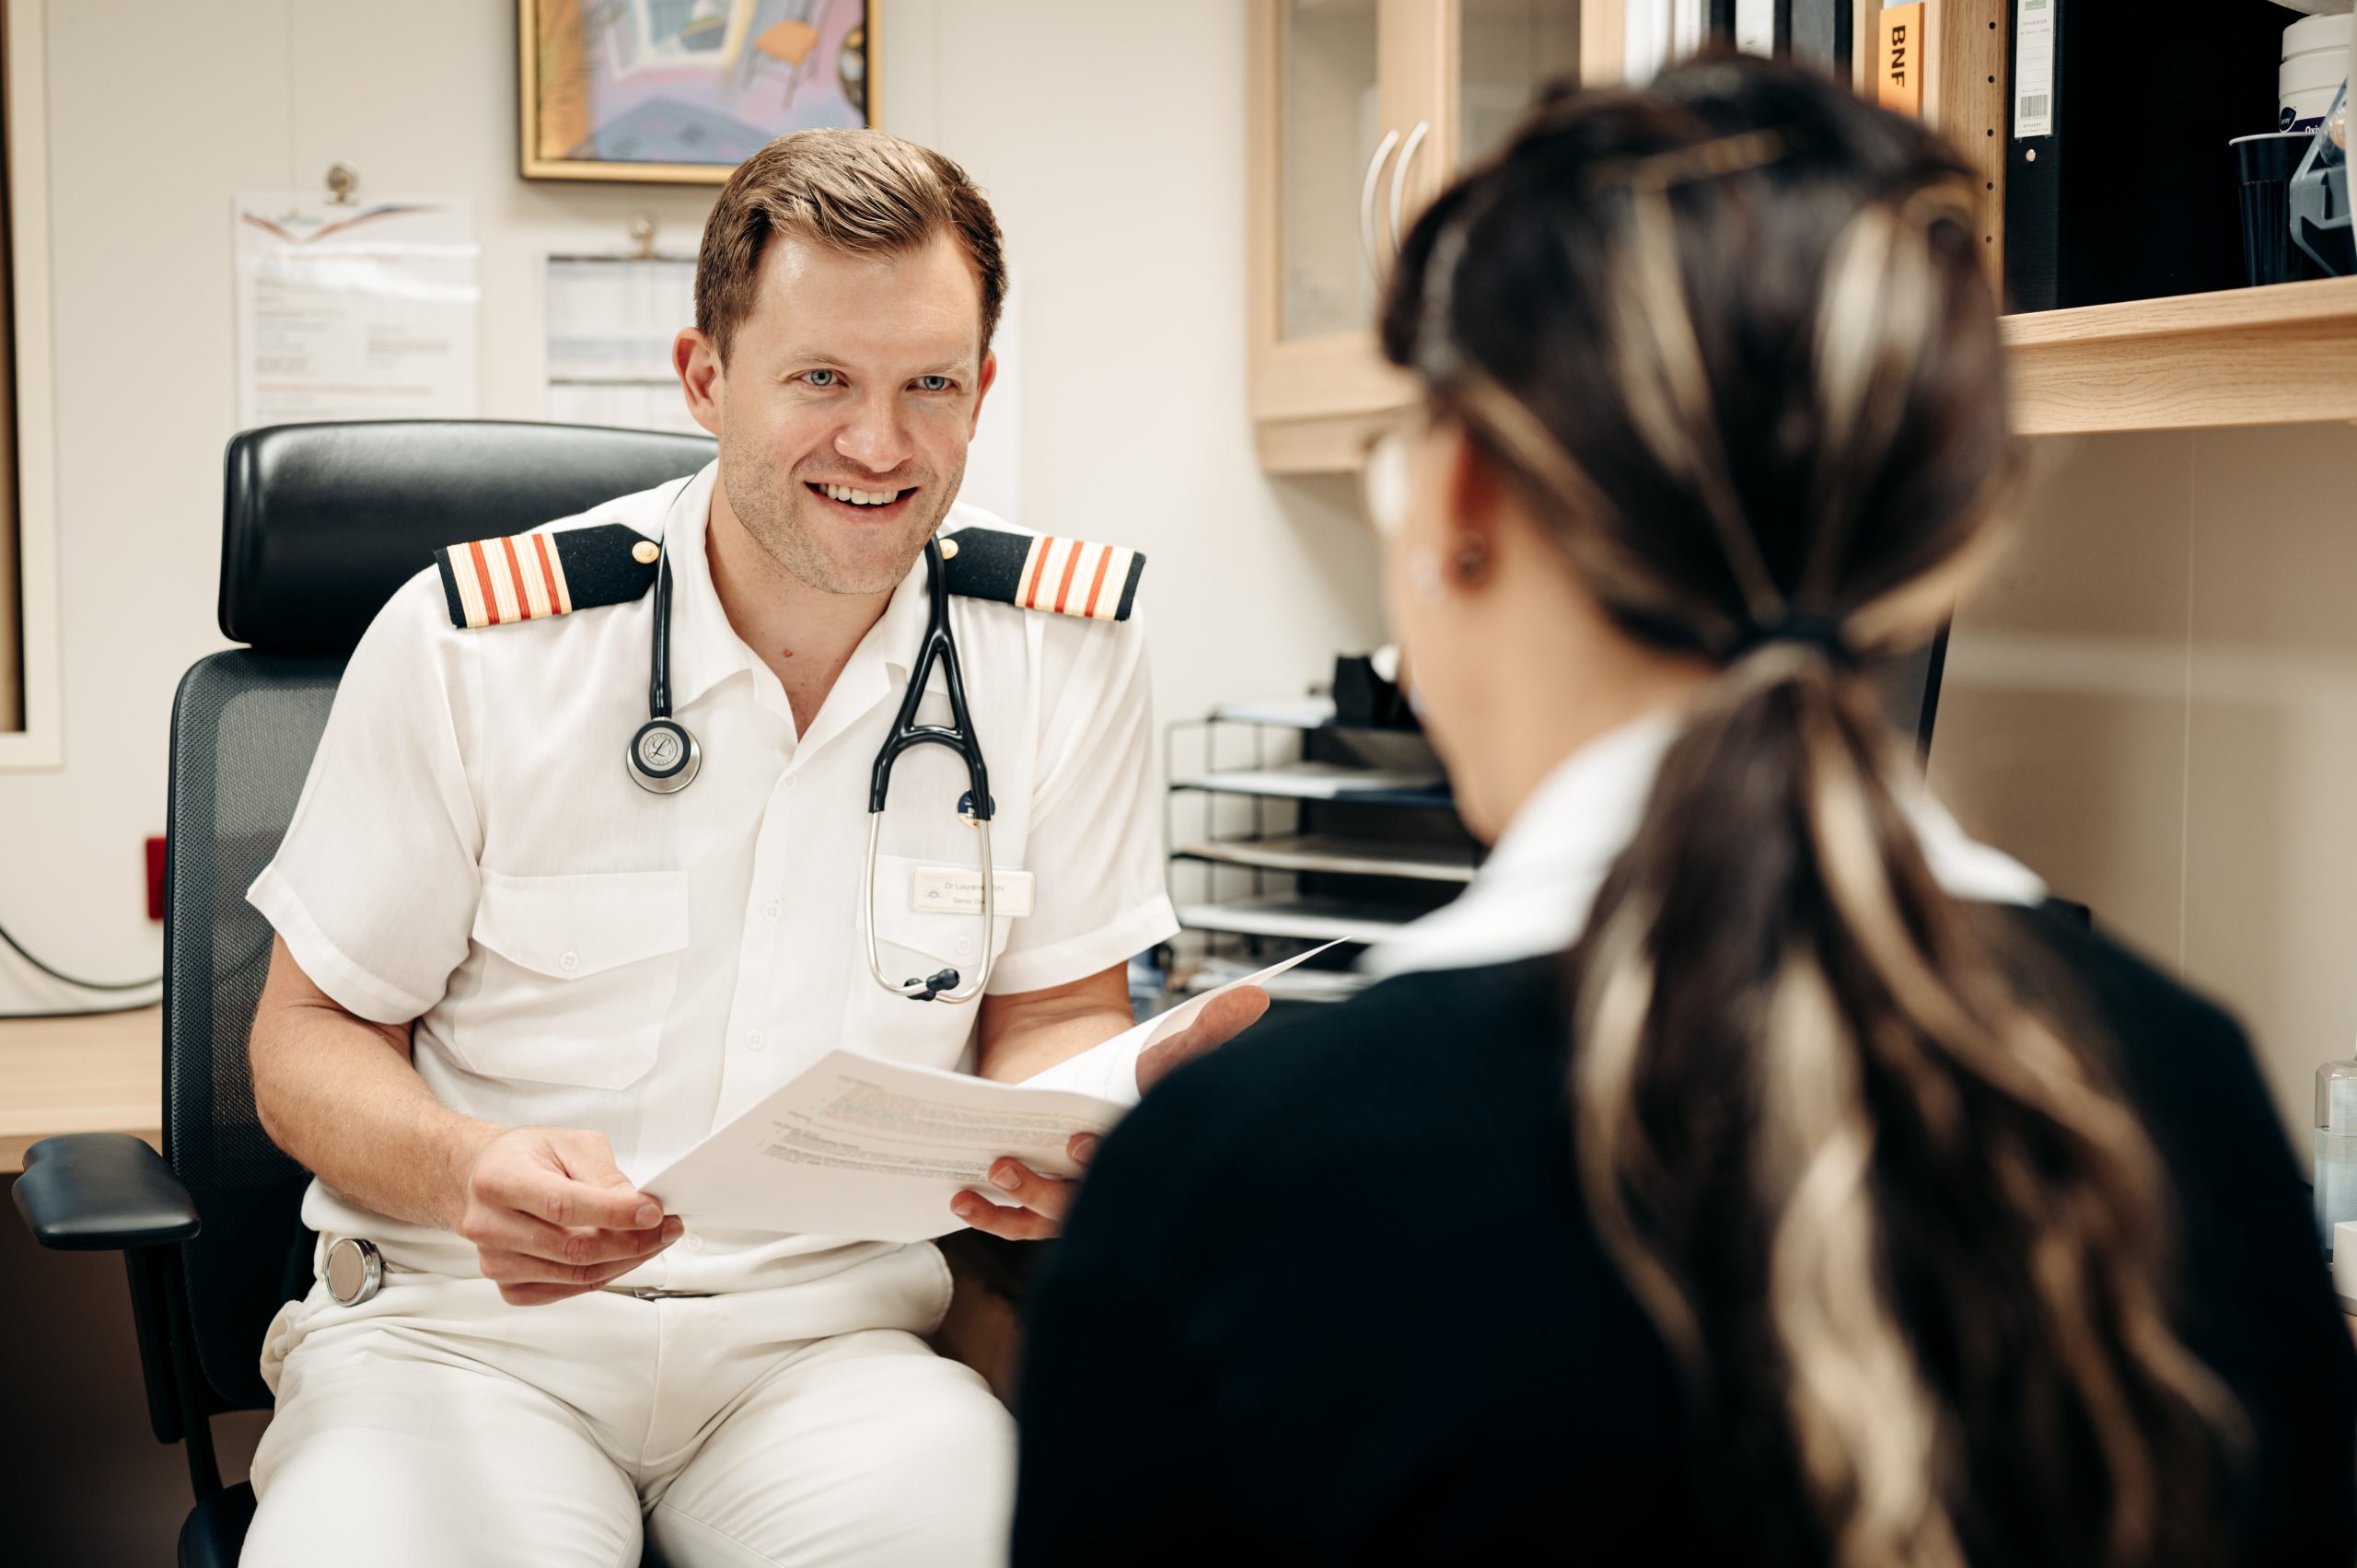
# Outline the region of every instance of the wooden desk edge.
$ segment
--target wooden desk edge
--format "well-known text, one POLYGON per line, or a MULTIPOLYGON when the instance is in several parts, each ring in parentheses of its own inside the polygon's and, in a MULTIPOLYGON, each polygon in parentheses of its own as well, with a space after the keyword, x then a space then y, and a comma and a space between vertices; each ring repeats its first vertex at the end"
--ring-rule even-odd
POLYGON ((98 1131, 126 1131, 160 1148, 162 1137, 162 1009, 152 1007, 124 1013, 61 1018, 0 1019, 0 1176, 20 1173, 26 1149, 46 1136, 98 1131))
POLYGON ((25 1154, 32 1144, 45 1138, 73 1132, 105 1131, 129 1131, 161 1153, 164 1135, 160 1128, 134 1129, 124 1127, 99 1128, 62 1128, 33 1133, 0 1134, 0 1177, 22 1174, 25 1154))

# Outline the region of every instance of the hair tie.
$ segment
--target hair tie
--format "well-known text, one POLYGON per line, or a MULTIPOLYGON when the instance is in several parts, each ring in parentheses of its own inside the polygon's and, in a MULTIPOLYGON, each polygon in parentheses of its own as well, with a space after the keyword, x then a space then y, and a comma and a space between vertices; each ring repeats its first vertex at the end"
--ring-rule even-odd
POLYGON ((1857 668, 1860 662, 1838 619, 1811 610, 1790 610, 1775 623, 1749 623, 1741 631, 1727 658, 1730 664, 1738 662, 1771 645, 1798 645, 1817 650, 1837 668, 1847 670, 1857 668))

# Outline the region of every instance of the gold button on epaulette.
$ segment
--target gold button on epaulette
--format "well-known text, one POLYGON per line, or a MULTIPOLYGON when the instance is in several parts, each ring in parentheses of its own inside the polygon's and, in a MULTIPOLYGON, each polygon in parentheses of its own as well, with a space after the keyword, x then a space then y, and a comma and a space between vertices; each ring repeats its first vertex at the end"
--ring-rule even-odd
POLYGON ((654 564, 659 557, 660 546, 653 540, 642 540, 633 546, 632 552, 633 560, 642 564, 654 564))

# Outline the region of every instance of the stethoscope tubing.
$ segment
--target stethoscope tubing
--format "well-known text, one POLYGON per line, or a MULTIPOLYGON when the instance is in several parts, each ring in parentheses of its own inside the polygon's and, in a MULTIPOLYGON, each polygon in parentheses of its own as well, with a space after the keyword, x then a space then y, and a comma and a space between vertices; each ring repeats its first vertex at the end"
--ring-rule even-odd
MULTIPOLYGON (((944 555, 938 539, 925 542, 929 623, 893 726, 872 766, 868 840, 860 879, 868 966, 877 983, 896 994, 958 1005, 971 1000, 985 989, 994 963, 995 883, 990 831, 994 805, 989 791, 986 764, 968 711, 961 668, 951 631, 944 555), (895 762, 911 746, 939 744, 958 752, 967 771, 970 791, 959 816, 979 833, 981 940, 979 970, 969 981, 955 968, 898 982, 881 966, 875 888, 882 821, 895 762), (915 719, 936 662, 942 670, 952 719, 946 726, 918 725, 915 719)), ((655 794, 674 794, 685 788, 700 767, 700 749, 692 733, 670 715, 669 657, 672 577, 668 544, 674 515, 691 480, 684 482, 667 510, 653 598, 647 721, 633 738, 628 770, 638 785, 655 794), (681 762, 667 770, 656 767, 640 752, 651 731, 676 732, 681 762)))

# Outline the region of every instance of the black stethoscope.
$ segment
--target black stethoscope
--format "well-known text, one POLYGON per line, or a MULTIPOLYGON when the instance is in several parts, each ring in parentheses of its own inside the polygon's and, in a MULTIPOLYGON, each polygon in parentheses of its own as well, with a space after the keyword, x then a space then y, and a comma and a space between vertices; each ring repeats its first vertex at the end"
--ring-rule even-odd
MULTIPOLYGON (((954 548, 933 537, 923 546, 928 575, 929 618, 925 634, 891 731, 875 760, 871 778, 868 840, 862 877, 862 903, 866 912, 866 951, 871 975, 884 989, 915 1000, 961 1003, 971 999, 986 986, 993 959, 994 882, 989 829, 993 805, 987 784, 987 768, 967 707, 959 662, 950 629, 945 562, 954 548), (875 871, 893 764, 903 751, 920 744, 940 744, 959 753, 970 785, 958 806, 958 819, 980 833, 981 970, 971 981, 962 985, 959 970, 947 967, 927 977, 894 982, 881 967, 875 916, 875 871), (952 720, 947 726, 918 725, 915 718, 936 661, 943 670, 952 720)), ((632 779, 648 792, 668 796, 686 788, 701 768, 701 749, 691 733, 672 716, 668 678, 672 573, 667 551, 660 558, 654 592, 648 717, 628 745, 627 764, 632 779)))

